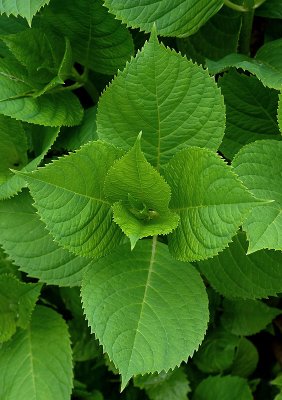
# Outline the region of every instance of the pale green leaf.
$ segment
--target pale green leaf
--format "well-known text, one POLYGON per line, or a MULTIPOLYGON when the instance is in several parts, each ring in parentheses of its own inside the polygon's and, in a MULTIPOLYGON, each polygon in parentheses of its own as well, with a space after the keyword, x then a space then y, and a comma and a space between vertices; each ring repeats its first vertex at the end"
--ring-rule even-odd
POLYGON ((22 169, 26 165, 28 161, 27 154, 27 139, 23 128, 21 123, 10 118, 0 115, 0 144, 1 142, 0 151, 0 194, 1 192, 1 187, 13 174, 9 169, 22 169))
POLYGON ((256 11, 256 15, 269 18, 277 18, 282 19, 282 4, 280 0, 267 0, 266 2, 259 7, 256 11))
POLYGON ((4 342, 10 339, 11 337, 16 331, 17 326, 26 329, 30 320, 31 314, 35 306, 35 304, 39 296, 42 285, 40 284, 24 283, 19 281, 15 276, 11 275, 1 274, 0 277, 0 342, 4 342))
POLYGON ((188 380, 186 374, 182 368, 177 368, 173 371, 169 371, 168 373, 162 372, 158 374, 138 376, 134 379, 134 385, 140 388, 145 390, 150 400, 187 400, 187 395, 190 390, 188 380))
POLYGON ((178 213, 180 217, 179 225, 174 232, 169 235, 169 249, 176 258, 186 261, 202 260, 214 256, 224 249, 232 239, 244 219, 256 200, 246 189, 230 167, 216 154, 207 149, 203 149, 195 147, 190 147, 180 152, 172 158, 165 170, 165 177, 171 188, 172 194, 170 208, 178 213))
POLYGON ((139 135, 133 148, 112 166, 105 180, 105 195, 111 202, 115 202, 113 209, 114 221, 120 226, 123 231, 130 239, 132 248, 134 247, 138 239, 159 234, 167 234, 177 227, 179 218, 177 214, 170 211, 168 207, 171 195, 170 188, 161 175, 149 164, 141 150, 140 140, 141 136, 139 135))
POLYGON ((259 355, 257 350, 253 343, 249 340, 243 337, 242 337, 239 342, 234 362, 230 374, 248 378, 246 377, 250 376, 254 372, 257 366, 259 359, 259 355))
POLYGON ((275 296, 282 291, 282 272, 281 268, 282 262, 282 252, 267 250, 262 250, 252 254, 246 255, 248 245, 244 235, 239 233, 237 237, 233 238, 233 242, 221 253, 217 256, 205 261, 198 263, 200 270, 207 278, 210 284, 220 293, 226 297, 231 298, 238 298, 251 299, 275 296))
POLYGON ((241 27, 241 14, 227 7, 223 7, 222 9, 200 28, 197 33, 187 38, 177 40, 177 45, 179 50, 188 57, 199 63, 204 64, 206 58, 213 60, 217 60, 229 54, 237 51, 239 35, 241 27))
POLYGON ((253 400, 252 394, 247 382, 244 378, 232 376, 213 376, 205 379, 198 385, 192 398, 192 400, 244 400, 253 400))
POLYGON ((163 36, 174 36, 183 37, 188 36, 196 32, 210 18, 222 7, 223 0, 174 0, 172 3, 171 0, 164 0, 160 2, 155 0, 104 0, 105 4, 114 15, 133 28, 139 28, 147 32, 151 31, 155 23, 158 33, 163 36))
POLYGON ((35 208, 32 205, 32 199, 26 191, 11 199, 0 202, 0 241, 6 253, 19 265, 21 270, 25 272, 30 276, 38 279, 51 285, 68 286, 73 286, 80 285, 85 268, 91 265, 92 260, 76 256, 70 253, 57 245, 46 229, 45 225, 41 222, 35 208))
POLYGON ((266 203, 254 207, 242 227, 246 232, 249 243, 248 254, 264 248, 278 250, 282 250, 282 179, 281 170, 282 148, 282 142, 270 140, 262 140, 250 144, 242 148, 233 160, 233 164, 235 171, 239 176, 242 181, 256 197, 266 200, 272 200, 272 202, 266 203))
POLYGON ((277 91, 264 87, 260 81, 256 77, 244 75, 235 71, 231 71, 218 80, 225 100, 227 117, 226 126, 226 132, 219 150, 229 159, 232 159, 237 152, 246 144, 261 139, 273 139, 282 140, 277 123, 277 109, 278 95, 277 91))
POLYGON ((218 61, 207 60, 207 66, 210 73, 215 74, 223 71, 232 67, 240 68, 253 74, 266 86, 274 89, 281 90, 282 84, 282 39, 278 39, 267 43, 259 49, 254 59, 241 54, 230 54, 218 61))
POLYGON ((94 0, 90 1, 86 0, 62 0, 52 2, 48 8, 46 8, 42 14, 42 19, 38 20, 38 25, 45 27, 47 31, 51 28, 57 33, 69 38, 73 51, 75 61, 93 70, 106 74, 115 74, 119 68, 123 68, 126 62, 133 53, 133 42, 129 31, 107 11, 101 0, 94 0))
MULTIPOLYGON (((36 157, 23 167, 12 165, 11 168, 16 169, 20 169, 22 172, 29 172, 33 170, 37 167, 51 147, 55 140, 59 132, 59 128, 36 126, 29 126, 29 131, 35 130, 37 135, 37 141, 39 141, 36 151, 35 150, 36 157)), ((26 185, 25 180, 21 177, 10 172, 9 178, 0 187, 0 200, 13 196, 17 193, 26 185)), ((20 122, 13 120, 9 118, 16 127, 18 123, 19 128, 18 135, 21 128, 20 122)), ((8 119, 8 117, 0 116, 0 122, 2 118, 8 119)), ((7 127, 10 127, 10 124, 7 124, 7 127)), ((10 133, 11 136, 11 130, 10 133)), ((1 149, 0 152, 1 155, 1 149)))
POLYGON ((34 16, 44 5, 48 4, 50 0, 0 0, 0 14, 5 13, 9 16, 11 14, 15 16, 20 16, 26 19, 30 26, 34 16))
POLYGON ((264 329, 275 317, 281 313, 279 309, 267 306, 266 304, 258 300, 251 300, 237 299, 235 300, 225 299, 223 303, 223 313, 221 319, 222 325, 231 332, 236 335, 247 336, 253 335, 264 329))
POLYGON ((137 134, 142 130, 142 148, 149 162, 159 169, 160 165, 167 163, 172 156, 183 148, 192 145, 210 148, 216 150, 219 146, 224 135, 225 117, 225 111, 223 97, 215 83, 205 70, 173 51, 159 43, 154 32, 144 47, 126 67, 123 71, 118 74, 100 98, 97 117, 97 131, 100 138, 116 145, 129 149, 135 142, 137 134))
POLYGON ((33 313, 30 326, 25 330, 19 330, 9 342, 4 343, 0 349, 0 398, 10 400, 69 400, 71 395, 72 383, 72 366, 70 342, 66 324, 58 314, 50 308, 42 307, 36 308, 33 313))
POLYGON ((111 203, 105 198, 103 186, 106 174, 116 159, 122 155, 121 151, 110 145, 100 142, 90 142, 75 153, 61 158, 34 172, 21 174, 27 181, 32 195, 41 218, 58 243, 72 252, 78 255, 98 258, 108 253, 119 244, 123 234, 120 229, 112 220, 111 203))
POLYGON ((222 329, 217 329, 207 334, 202 344, 197 352, 193 357, 193 361, 200 370, 206 373, 221 373, 230 368, 234 361, 237 347, 239 342, 239 338, 231 333, 222 329))
POLYGON ((204 285, 199 275, 192 265, 172 259, 165 245, 154 240, 145 240, 138 243, 135 250, 131 252, 128 246, 121 246, 108 256, 101 259, 85 274, 82 286, 82 300, 86 316, 93 331, 122 376, 122 387, 123 389, 131 377, 140 374, 167 371, 174 368, 193 354, 203 339, 207 325, 208 317, 208 305, 207 296, 204 285))

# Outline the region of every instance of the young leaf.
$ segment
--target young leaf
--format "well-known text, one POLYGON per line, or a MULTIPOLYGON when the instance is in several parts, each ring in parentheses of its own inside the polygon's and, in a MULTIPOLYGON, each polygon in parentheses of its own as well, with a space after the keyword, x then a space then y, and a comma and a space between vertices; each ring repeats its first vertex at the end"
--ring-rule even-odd
POLYGON ((250 194, 229 166, 216 154, 207 149, 203 149, 195 147, 190 147, 180 152, 170 161, 165 170, 165 177, 172 190, 172 196, 170 208, 178 213, 181 219, 176 230, 169 235, 169 249, 176 258, 185 261, 203 260, 214 256, 224 249, 231 240, 248 212, 257 200, 250 194))
POLYGON ((141 150, 141 146, 140 141, 141 135, 139 135, 132 149, 112 166, 105 180, 105 196, 112 202, 116 202, 113 206, 114 221, 120 226, 123 231, 130 239, 133 249, 138 239, 159 234, 167 234, 177 227, 179 218, 177 214, 170 211, 168 207, 171 195, 169 186, 158 172, 148 163, 141 150))
POLYGON ((142 131, 143 144, 142 148, 149 162, 158 169, 162 165, 168 162, 171 157, 181 149, 190 145, 210 148, 215 150, 218 148, 224 134, 225 118, 225 110, 222 96, 214 81, 210 78, 205 70, 173 51, 158 43, 155 31, 144 47, 126 67, 122 72, 120 72, 100 98, 97 117, 97 126, 98 136, 104 140, 128 149, 134 144, 137 134, 142 131))
POLYGON ((251 391, 248 385, 246 380, 242 378, 233 376, 210 376, 202 381, 197 387, 193 396, 191 400, 213 400, 217 399, 224 400, 252 400, 253 398, 251 391))
POLYGON ((183 37, 191 35, 197 31, 211 17, 222 7, 223 0, 188 0, 184 2, 181 0, 176 0, 173 4, 168 0, 164 0, 160 3, 153 0, 104 0, 105 4, 114 15, 128 25, 134 28, 139 28, 147 32, 151 31, 154 23, 155 23, 159 34, 163 36, 174 36, 183 37))
POLYGON ((255 371, 259 360, 259 355, 257 350, 253 343, 249 340, 243 337, 242 337, 239 342, 234 362, 231 370, 231 374, 247 378, 249 376, 255 371))
POLYGON ((108 13, 101 0, 93 0, 90 2, 87 0, 61 0, 52 2, 44 11, 38 25, 44 27, 47 31, 52 30, 59 34, 69 38, 73 50, 75 61, 85 66, 98 72, 111 75, 116 73, 119 68, 123 68, 126 62, 133 53, 133 42, 129 31, 118 21, 112 15, 108 13))
POLYGON ((138 376, 134 379, 134 385, 140 388, 145 390, 150 400, 187 400, 187 395, 190 390, 188 380, 183 368, 177 368, 173 371, 170 371, 167 373, 162 372, 158 374, 138 376))
POLYGON ((250 58, 247 56, 240 54, 230 54, 218 61, 207 60, 207 66, 210 73, 215 74, 223 71, 232 67, 240 68, 246 71, 248 71, 257 76, 257 77, 265 86, 279 90, 281 89, 282 81, 282 58, 281 54, 282 46, 282 38, 274 41, 269 42, 262 46, 256 54, 255 58, 250 58))
POLYGON ((246 232, 249 243, 248 254, 264 248, 278 250, 282 250, 282 237, 280 233, 282 229, 282 178, 281 173, 282 141, 265 140, 252 143, 242 148, 240 152, 235 157, 233 161, 234 170, 239 176, 242 181, 256 197, 267 200, 274 200, 271 202, 255 206, 242 226, 246 232))
POLYGON ((212 286, 220 293, 226 297, 231 298, 239 298, 248 299, 265 298, 269 296, 275 296, 282 291, 282 272, 281 268, 282 262, 282 253, 277 251, 263 250, 247 255, 246 254, 248 245, 244 235, 240 232, 225 250, 217 256, 205 261, 197 263, 201 272, 205 275, 212 286))
POLYGON ((66 250, 56 244, 44 225, 40 220, 35 208, 32 205, 32 199, 26 190, 24 192, 11 199, 0 202, 0 242, 8 255, 19 265, 21 270, 33 277, 40 279, 40 281, 51 285, 68 286, 76 286, 81 284, 82 275, 86 267, 91 265, 92 260, 73 255, 66 250))
MULTIPOLYGON (((35 169, 42 160, 53 144, 59 132, 59 128, 46 127, 38 126, 29 126, 29 131, 36 131, 36 135, 40 135, 40 138, 36 151, 35 150, 36 157, 22 168, 21 169, 21 165, 11 165, 10 168, 14 169, 19 169, 23 172, 29 172, 35 169)), ((0 183, 0 200, 5 199, 13 196, 23 188, 26 184, 24 179, 18 175, 16 175, 9 171, 10 177, 1 185, 0 183)), ((22 129, 20 122, 10 119, 15 126, 18 126, 18 130, 17 135, 19 135, 20 129, 22 129)), ((2 119, 5 121, 9 119, 3 116, 0 116, 0 124, 2 119)), ((11 128, 11 123, 5 125, 5 129, 11 128)), ((26 139, 25 136, 22 145, 26 139)), ((11 136, 11 130, 10 131, 11 136)))
POLYGON ((119 244, 122 237, 121 229, 112 221, 111 203, 105 198, 103 189, 105 177, 109 169, 117 158, 121 156, 122 152, 111 145, 100 142, 90 142, 75 153, 63 157, 44 167, 30 173, 21 173, 27 182, 41 218, 58 243, 78 255, 98 258, 106 254, 119 244))
POLYGON ((140 374, 166 371, 178 365, 192 355, 203 339, 207 325, 208 317, 207 295, 202 280, 194 267, 187 263, 182 263, 171 258, 166 246, 155 239, 139 242, 132 253, 127 246, 121 246, 111 254, 98 261, 84 276, 82 287, 82 299, 85 312, 92 330, 122 375, 122 388, 124 388, 131 377, 140 374))
POLYGON ((245 300, 239 299, 233 300, 225 299, 223 304, 224 306, 224 311, 221 320, 223 326, 229 331, 236 335, 247 336, 253 335, 259 332, 267 326, 275 317, 281 313, 279 309, 268 306, 262 302, 257 300, 245 300))
POLYGON ((0 276, 0 342, 4 342, 10 339, 11 337, 16 331, 16 326, 26 329, 29 323, 32 311, 39 296, 42 285, 41 284, 23 283, 18 280, 15 276, 2 274, 0 276))
POLYGON ((33 313, 30 325, 26 330, 19 330, 9 342, 3 344, 0 350, 0 398, 28 400, 42 399, 47 400, 70 400, 72 385, 72 369, 71 352, 69 336, 66 325, 60 316, 50 308, 38 306, 33 313))
POLYGON ((9 16, 11 14, 15 16, 19 15, 27 20, 30 26, 34 16, 44 5, 48 4, 50 0, 2 0, 0 3, 0 14, 5 13, 9 16))
POLYGON ((199 349, 193 357, 193 361, 200 370, 206 373, 221 373, 230 368, 234 361, 237 347, 239 342, 239 337, 229 332, 222 329, 218 329, 208 333, 199 349))
POLYGON ((277 114, 278 92, 272 89, 265 88, 259 80, 253 76, 248 76, 232 70, 219 79, 219 85, 224 96, 226 107, 227 116, 226 127, 226 132, 219 150, 228 158, 232 159, 239 150, 246 144, 256 140, 267 139, 273 139, 282 140, 277 123, 277 114))

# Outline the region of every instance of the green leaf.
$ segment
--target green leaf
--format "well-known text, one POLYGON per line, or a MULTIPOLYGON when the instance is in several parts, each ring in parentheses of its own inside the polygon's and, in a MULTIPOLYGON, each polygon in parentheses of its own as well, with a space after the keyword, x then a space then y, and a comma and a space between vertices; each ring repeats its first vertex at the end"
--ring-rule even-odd
POLYGON ((142 152, 140 143, 141 135, 139 135, 133 148, 112 166, 105 180, 105 195, 111 202, 115 202, 113 209, 114 220, 121 228, 126 235, 130 238, 132 249, 138 240, 144 237, 160 234, 167 234, 177 227, 179 218, 177 214, 170 211, 168 207, 171 195, 169 186, 164 179, 147 161, 142 152))
POLYGON ((280 92, 279 96, 279 100, 277 114, 278 123, 281 134, 282 132, 282 95, 280 92))
POLYGON ((257 350, 253 343, 249 340, 243 337, 240 340, 233 365, 232 364, 231 374, 247 378, 249 376, 254 372, 257 366, 259 359, 259 355, 257 350))
POLYGON ((222 96, 213 79, 209 77, 207 72, 182 56, 158 43, 155 31, 144 47, 126 67, 123 71, 118 73, 116 77, 100 98, 97 117, 97 126, 98 136, 104 140, 128 149, 134 144, 138 133, 142 130, 143 150, 149 162, 158 169, 162 165, 168 162, 172 155, 185 147, 193 145, 210 148, 216 150, 219 146, 224 134, 225 116, 225 110, 222 96))
POLYGON ((181 0, 176 0, 173 4, 168 0, 160 2, 153 0, 104 0, 105 4, 114 15, 128 25, 134 28, 139 28, 147 32, 151 31, 155 23, 158 33, 163 36, 174 36, 183 37, 188 36, 196 32, 199 28, 221 8, 223 0, 188 0, 184 2, 181 0))
POLYGON ((275 317, 281 313, 279 309, 268 306, 262 302, 257 300, 249 300, 237 299, 235 300, 225 299, 223 304, 224 306, 224 311, 221 320, 223 326, 235 335, 248 336, 256 334, 265 328, 275 317))
POLYGON ((276 251, 262 250, 252 254, 246 255, 248 245, 244 235, 240 232, 237 237, 233 238, 233 242, 224 251, 214 258, 198 263, 200 270, 207 278, 210 284, 220 293, 226 297, 231 298, 241 298, 246 299, 265 298, 269 296, 275 296, 282 291, 282 272, 281 268, 282 262, 282 254, 276 251))
POLYGON ((119 244, 123 234, 120 229, 112 220, 111 203, 105 198, 103 186, 107 172, 117 158, 121 156, 122 152, 111 145, 100 142, 91 142, 74 153, 56 160, 51 164, 30 173, 25 173, 21 175, 26 179, 40 216, 57 243, 78 255, 98 258, 108 253, 119 244))
POLYGON ((278 95, 277 91, 264 87, 260 81, 254 76, 248 76, 232 70, 220 79, 219 82, 225 100, 227 116, 226 127, 226 132, 219 150, 228 158, 232 159, 237 152, 246 144, 261 139, 273 139, 282 140, 277 123, 277 109, 278 95))
POLYGON ((6 200, 0 202, 0 241, 6 253, 19 265, 21 270, 25 272, 30 276, 38 279, 51 285, 68 286, 73 286, 80 285, 85 268, 91 265, 92 260, 76 256, 70 253, 57 245, 47 230, 43 222, 41 222, 35 208, 32 205, 32 199, 26 190, 22 193, 12 199, 6 200))
POLYGON ((12 262, 4 252, 2 248, 0 246, 0 274, 6 274, 13 275, 19 278, 20 278, 21 273, 18 271, 18 267, 13 264, 12 262))
POLYGON ((33 314, 30 326, 25 330, 19 330, 10 341, 4 344, 0 349, 0 398, 12 400, 69 400, 71 395, 72 383, 72 366, 70 342, 66 324, 60 316, 50 308, 42 307, 36 308, 33 314))
POLYGON ((242 227, 246 232, 249 243, 248 254, 264 248, 278 250, 282 250, 282 238, 281 234, 282 228, 282 179, 281 172, 282 142, 270 140, 262 140, 250 144, 244 147, 234 158, 233 163, 235 171, 243 182, 257 198, 273 201, 265 204, 254 207, 242 227))
POLYGON ((132 253, 127 246, 121 246, 108 256, 101 259, 85 274, 82 287, 82 300, 86 316, 92 329, 112 361, 119 370, 122 376, 122 388, 124 388, 131 377, 139 374, 167 371, 174 368, 193 354, 203 339, 207 325, 208 317, 208 305, 207 296, 204 285, 199 275, 192 265, 182 263, 171 258, 165 245, 154 240, 145 240, 139 242, 132 253))
POLYGON ((246 380, 240 377, 230 376, 213 376, 205 379, 198 385, 193 396, 192 400, 213 400, 217 399, 224 400, 252 400, 253 398, 251 391, 248 385, 246 380))
POLYGON ((239 337, 232 334, 222 329, 218 329, 208 333, 199 349, 193 357, 193 361, 200 370, 206 373, 220 373, 230 368, 234 361, 237 347, 239 342, 239 337))
POLYGON ((173 371, 169 371, 168 373, 162 372, 158 374, 139 376, 134 379, 134 385, 140 388, 145 390, 150 400, 187 400, 187 395, 190 390, 188 380, 186 374, 182 368, 177 368, 173 371))
POLYGON ((44 5, 48 4, 50 0, 1 0, 0 3, 0 14, 5 13, 9 16, 11 14, 15 16, 19 15, 27 20, 30 26, 34 16, 44 5))
POLYGON ((241 27, 241 16, 238 12, 224 6, 219 12, 210 19, 193 35, 187 38, 177 40, 177 46, 180 51, 188 57, 199 63, 204 64, 206 58, 213 60, 217 60, 229 54, 237 51, 239 35, 241 27))
POLYGON ((259 49, 254 59, 241 54, 230 54, 218 61, 207 60, 207 66, 210 74, 216 74, 232 67, 240 68, 253 74, 266 86, 275 89, 280 90, 282 85, 282 58, 281 54, 282 48, 282 39, 278 39, 267 43, 259 49))
POLYGON ((129 31, 107 11, 101 0, 93 0, 90 2, 87 0, 62 0, 52 2, 48 8, 46 8, 42 14, 42 18, 38 20, 38 25, 44 27, 49 31, 50 29, 61 35, 68 37, 72 46, 75 61, 93 70, 106 74, 115 74, 119 68, 123 68, 126 62, 133 53, 133 42, 129 31))
POLYGON ((257 200, 249 193, 229 166, 216 154, 207 149, 191 147, 178 153, 169 163, 165 171, 165 177, 171 188, 172 194, 170 208, 178 213, 180 217, 179 225, 173 233, 168 236, 170 252, 177 258, 184 261, 203 260, 216 255, 226 247, 236 232, 252 206, 257 200))
POLYGON ((0 194, 1 192, 1 187, 12 175, 11 169, 20 169, 24 167, 28 162, 27 155, 27 139, 23 128, 20 122, 14 120, 8 117, 0 115, 0 140, 1 144, 0 151, 0 194))
MULTIPOLYGON (((35 169, 43 159, 46 154, 54 142, 59 132, 59 128, 46 127, 36 126, 29 126, 29 132, 34 130, 37 135, 39 135, 37 138, 39 141, 36 151, 36 157, 27 164, 22 168, 20 169, 21 165, 17 166, 13 165, 10 167, 14 169, 19 169, 23 172, 29 172, 35 169)), ((21 177, 10 172, 9 179, 0 186, 0 200, 5 199, 15 195, 26 185, 25 180, 21 177)), ((22 128, 20 122, 13 120, 9 118, 15 126, 18 126, 18 134, 22 128)), ((8 118, 0 115, 0 122, 3 118, 5 121, 9 119, 8 118)), ((11 128, 11 124, 6 124, 5 130, 6 128, 12 129, 11 128)), ((11 136, 11 129, 10 131, 11 136)))
POLYGON ((2 274, 0 276, 0 342, 4 342, 10 339, 11 337, 16 331, 16 326, 26 329, 29 323, 32 311, 39 296, 42 285, 41 284, 23 283, 18 280, 15 276, 2 274))
POLYGON ((280 0, 267 0, 266 2, 259 7, 256 11, 256 15, 269 18, 278 18, 282 19, 282 5, 280 0))

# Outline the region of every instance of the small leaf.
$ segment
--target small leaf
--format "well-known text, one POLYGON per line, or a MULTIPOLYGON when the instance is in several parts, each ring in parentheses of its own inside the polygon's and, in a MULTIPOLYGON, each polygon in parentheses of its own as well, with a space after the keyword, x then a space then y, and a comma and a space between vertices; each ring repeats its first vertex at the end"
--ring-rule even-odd
POLYGON ((0 342, 8 341, 16 331, 16 326, 26 329, 29 323, 30 318, 36 302, 39 296, 42 285, 40 284, 25 283, 21 282, 13 275, 9 275, 1 274, 0 277, 0 342))
POLYGON ((190 390, 188 380, 183 368, 177 368, 173 371, 169 371, 168 373, 161 372, 160 374, 155 374, 151 375, 147 374, 143 376, 137 376, 134 380, 134 385, 140 388, 145 390, 150 400, 187 400, 187 395, 190 390))
POLYGON ((247 378, 249 376, 255 371, 259 360, 259 355, 257 350, 253 343, 249 340, 243 337, 240 339, 233 366, 232 364, 231 374, 247 378))
POLYGON ((248 245, 244 233, 239 233, 225 250, 217 256, 205 261, 197 263, 201 272, 205 275, 209 282, 219 293, 228 298, 239 298, 248 299, 265 298, 269 296, 275 296, 282 291, 282 253, 277 251, 263 250, 247 255, 246 254, 248 245))
POLYGON ((114 220, 121 228, 130 239, 133 249, 138 239, 159 234, 167 234, 177 227, 179 218, 177 214, 170 211, 168 207, 170 199, 170 188, 161 175, 148 163, 141 150, 140 139, 140 134, 132 149, 112 166, 105 180, 105 196, 112 202, 116 202, 113 206, 114 220))
POLYGON ((122 375, 122 388, 124 388, 131 377, 140 374, 167 371, 174 368, 193 354, 203 339, 207 325, 208 317, 208 304, 206 291, 200 276, 192 265, 174 260, 170 256, 166 246, 155 239, 140 241, 132 253, 127 246, 119 246, 114 252, 98 261, 84 276, 82 287, 82 298, 84 310, 92 330, 122 375))
POLYGON ((19 15, 27 20, 30 26, 34 16, 44 5, 48 4, 50 0, 2 0, 0 3, 0 14, 5 13, 9 16, 11 14, 15 16, 19 15))
POLYGON ((147 159, 152 165, 158 169, 169 161, 172 156, 185 147, 193 145, 217 150, 224 134, 225 120, 225 111, 223 97, 214 81, 203 68, 196 65, 179 54, 159 43, 154 31, 150 39, 131 61, 122 72, 119 72, 110 85, 102 95, 99 102, 97 117, 97 130, 99 138, 128 150, 135 142, 137 134, 142 131, 143 144, 142 148, 147 159))
POLYGON ((192 400, 213 400, 217 399, 224 400, 252 400, 253 398, 251 391, 248 385, 246 380, 240 377, 230 376, 212 376, 205 379, 198 385, 192 398, 192 400))
POLYGON ((3 344, 0 350, 0 398, 28 400, 42 399, 47 400, 69 400, 71 395, 72 383, 72 367, 70 342, 66 324, 58 314, 50 308, 39 306, 34 311, 30 325, 26 330, 19 330, 9 342, 3 344))
POLYGON ((4 252, 2 248, 0 246, 0 274, 7 274, 12 275, 20 279, 21 274, 18 270, 18 267, 13 264, 12 262, 4 252))
POLYGON ((223 326, 235 335, 248 336, 256 334, 266 327, 275 317, 282 312, 278 309, 268 306, 262 302, 257 300, 247 300, 239 299, 233 300, 225 299, 223 304, 224 306, 224 311, 221 320, 223 326))
POLYGON ((170 0, 163 0, 161 3, 154 0, 104 0, 105 4, 114 15, 128 25, 134 28, 139 28, 148 32, 152 30, 154 23, 156 26, 159 34, 163 36, 174 36, 183 37, 188 36, 194 33, 211 17, 220 9, 223 3, 221 0, 188 0, 184 2, 181 0, 175 0, 172 7, 170 0))
POLYGON ((172 254, 180 260, 187 261, 203 260, 214 256, 224 249, 232 239, 250 209, 257 200, 250 194, 229 166, 216 154, 207 149, 193 147, 180 151, 170 162, 165 171, 165 177, 172 190, 172 196, 170 208, 178 213, 180 217, 179 225, 173 233, 169 235, 169 248, 172 254))
POLYGON ((122 233, 117 225, 113 223, 112 218, 111 203, 105 198, 103 186, 106 174, 116 159, 122 155, 121 151, 110 145, 100 142, 90 142, 75 153, 61 158, 34 172, 21 174, 27 181, 32 195, 41 218, 57 242, 62 246, 78 255, 98 258, 106 254, 119 244, 122 237, 122 233))
POLYGON ((244 223, 243 228, 246 232, 249 243, 248 254, 261 249, 266 249, 282 250, 282 238, 281 234, 282 228, 282 177, 281 172, 282 142, 271 140, 262 140, 250 144, 242 148, 233 161, 234 169, 242 181, 256 197, 266 200, 271 200, 271 202, 255 206, 244 223))

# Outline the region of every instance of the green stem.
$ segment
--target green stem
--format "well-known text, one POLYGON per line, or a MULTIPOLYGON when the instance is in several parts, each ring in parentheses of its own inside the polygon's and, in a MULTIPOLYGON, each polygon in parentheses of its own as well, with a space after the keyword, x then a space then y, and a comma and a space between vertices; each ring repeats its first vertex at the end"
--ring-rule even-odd
POLYGON ((97 89, 93 83, 88 79, 88 67, 87 69, 86 67, 81 76, 74 67, 72 73, 73 74, 73 78, 78 82, 80 82, 87 92, 95 104, 98 102, 99 98, 99 93, 97 89))
POLYGON ((266 0, 256 0, 255 3, 254 7, 255 9, 261 6, 266 0))
POLYGON ((230 8, 237 11, 242 12, 246 12, 249 10, 244 7, 245 6, 235 4, 233 3, 229 0, 224 0, 224 4, 230 8))
POLYGON ((250 9, 242 15, 242 24, 239 41, 239 49, 240 53, 248 55, 250 55, 250 49, 251 37, 253 24, 254 12, 254 8, 250 9))

